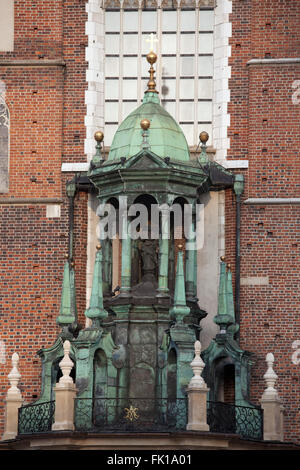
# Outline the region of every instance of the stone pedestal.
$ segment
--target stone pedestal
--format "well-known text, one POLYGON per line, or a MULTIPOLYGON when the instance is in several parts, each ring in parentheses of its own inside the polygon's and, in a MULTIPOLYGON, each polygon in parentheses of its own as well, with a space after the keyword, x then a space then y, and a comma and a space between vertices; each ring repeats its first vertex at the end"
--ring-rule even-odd
POLYGON ((283 412, 284 408, 281 403, 277 396, 271 397, 263 396, 261 400, 261 405, 264 411, 264 440, 279 441, 283 441, 283 412))
POLYGON ((7 395, 6 399, 5 422, 5 428, 4 433, 1 440, 6 440, 13 439, 17 436, 18 432, 18 409, 23 405, 23 399, 20 393, 11 393, 7 395))
POLYGON ((55 421, 52 426, 52 430, 74 430, 74 401, 76 394, 76 387, 74 383, 64 384, 58 383, 54 389, 56 402, 55 405, 55 421))
POLYGON ((189 387, 187 391, 188 391, 188 419, 187 430, 200 431, 209 431, 209 427, 207 423, 207 394, 209 390, 207 387, 202 388, 198 387, 189 387))

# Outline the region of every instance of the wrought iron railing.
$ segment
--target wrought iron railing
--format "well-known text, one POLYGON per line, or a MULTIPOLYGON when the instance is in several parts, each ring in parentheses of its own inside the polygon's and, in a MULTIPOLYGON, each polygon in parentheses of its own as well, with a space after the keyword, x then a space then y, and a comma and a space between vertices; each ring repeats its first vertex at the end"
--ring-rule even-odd
POLYGON ((28 434, 48 432, 51 431, 52 424, 54 421, 55 401, 50 401, 42 403, 31 404, 20 407, 18 411, 18 434, 28 434))
POLYGON ((103 432, 112 431, 119 432, 157 432, 182 430, 186 428, 187 422, 187 401, 185 398, 172 400, 166 399, 154 399, 142 398, 122 399, 111 398, 106 399, 78 398, 75 401, 75 430, 80 431, 103 432))
POLYGON ((240 406, 219 402, 208 402, 207 417, 207 422, 210 428, 210 432, 223 433, 228 433, 237 434, 245 438, 263 440, 263 410, 258 407, 252 407, 240 406))
MULTIPOLYGON (((75 403, 75 431, 102 432, 163 432, 185 430, 187 424, 188 404, 186 398, 172 400, 165 398, 160 399, 134 398, 129 399, 123 398, 76 398, 75 403)), ((236 434, 249 439, 263 439, 263 410, 258 407, 248 407, 218 402, 208 402, 207 421, 211 432, 236 434)), ((18 427, 18 435, 50 432, 54 421, 55 401, 31 404, 19 408, 18 427)))

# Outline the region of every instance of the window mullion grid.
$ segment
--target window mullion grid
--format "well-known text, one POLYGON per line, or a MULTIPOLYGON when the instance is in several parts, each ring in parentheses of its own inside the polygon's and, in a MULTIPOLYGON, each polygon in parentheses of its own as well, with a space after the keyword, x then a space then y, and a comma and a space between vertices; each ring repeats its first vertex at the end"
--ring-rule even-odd
POLYGON ((176 102, 176 120, 178 123, 179 119, 179 111, 180 101, 179 103, 180 95, 180 46, 181 24, 181 17, 180 0, 176 0, 178 1, 177 6, 177 24, 176 45, 176 96, 175 94, 176 102))
POLYGON ((137 94, 138 104, 139 106, 142 100, 142 83, 141 79, 142 73, 142 0, 139 0, 138 15, 138 56, 137 77, 137 94))
POLYGON ((156 73, 157 89, 160 93, 161 92, 162 72, 162 56, 161 52, 162 36, 162 14, 161 1, 158 1, 157 12, 157 36, 158 40, 157 45, 157 55, 158 59, 157 62, 156 73))
POLYGON ((104 46, 103 59, 104 60, 103 67, 103 87, 104 91, 103 96, 103 116, 104 136, 104 140, 105 138, 105 124, 106 104, 106 100, 105 102, 106 94, 106 10, 103 1, 103 39, 104 43, 103 48, 104 46))
POLYGON ((196 1, 195 12, 195 49, 194 72, 194 140, 194 145, 197 145, 198 141, 198 135, 199 131, 198 126, 198 85, 199 87, 198 80, 198 63, 199 59, 198 48, 199 38, 200 16, 200 12, 199 3, 200 2, 196 1))
POLYGON ((122 121, 122 114, 123 94, 123 67, 124 63, 123 52, 123 33, 124 25, 123 27, 124 19, 124 7, 123 9, 124 0, 120 0, 120 25, 119 46, 119 94, 118 115, 118 124, 120 125, 122 121))

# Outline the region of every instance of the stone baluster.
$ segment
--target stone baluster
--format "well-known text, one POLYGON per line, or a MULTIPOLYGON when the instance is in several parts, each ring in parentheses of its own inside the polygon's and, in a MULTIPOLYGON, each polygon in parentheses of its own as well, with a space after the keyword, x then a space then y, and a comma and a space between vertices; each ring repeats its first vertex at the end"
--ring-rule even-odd
POLYGON ((205 382, 201 375, 205 365, 200 356, 201 350, 201 345, 200 341, 195 341, 195 356, 191 364, 194 374, 190 382, 187 390, 188 392, 188 419, 187 430, 205 431, 209 431, 209 427, 207 423, 207 394, 209 390, 207 387, 205 382))
POLYGON ((18 369, 19 357, 17 353, 12 354, 12 369, 8 376, 9 381, 11 385, 7 392, 6 399, 5 424, 4 433, 1 440, 6 440, 13 439, 17 436, 18 432, 18 409, 22 406, 23 401, 20 389, 19 390, 18 385, 21 375, 18 369))
POLYGON ((52 430, 74 430, 74 401, 76 394, 76 388, 72 378, 70 375, 72 368, 74 364, 69 355, 71 347, 70 341, 66 340, 63 345, 64 351, 64 356, 59 365, 63 374, 59 381, 54 389, 55 393, 55 421, 52 426, 52 430))
POLYGON ((283 411, 284 409, 278 395, 275 385, 278 377, 273 368, 274 360, 274 356, 271 352, 266 355, 266 360, 268 368, 264 376, 267 387, 262 395, 261 404, 264 411, 264 440, 281 441, 283 440, 283 411))

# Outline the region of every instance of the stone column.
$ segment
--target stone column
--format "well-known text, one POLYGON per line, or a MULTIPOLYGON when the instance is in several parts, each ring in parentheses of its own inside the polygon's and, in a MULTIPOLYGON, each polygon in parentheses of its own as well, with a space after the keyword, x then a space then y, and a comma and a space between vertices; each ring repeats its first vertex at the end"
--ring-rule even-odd
POLYGON ((126 210, 122 215, 122 253, 121 276, 121 286, 120 295, 128 297, 130 296, 131 284, 131 240, 128 228, 129 228, 128 218, 126 210))
POLYGON ((73 366, 73 362, 69 356, 71 346, 69 341, 67 340, 63 344, 64 350, 64 356, 62 360, 59 364, 63 374, 59 381, 54 389, 55 393, 55 421, 52 426, 52 430, 74 430, 74 401, 76 394, 76 388, 72 378, 69 376, 73 366))
POLYGON ((207 423, 207 394, 209 391, 201 375, 205 365, 200 356, 201 348, 200 341, 195 341, 195 357, 191 364, 194 374, 190 382, 187 390, 188 392, 188 419, 187 430, 202 431, 209 431, 209 427, 207 423))
POLYGON ((266 355, 266 360, 268 367, 267 371, 264 376, 267 386, 262 396, 261 405, 264 411, 264 440, 283 441, 283 412, 284 408, 278 396, 278 392, 274 387, 276 381, 278 377, 277 376, 273 369, 274 356, 271 352, 266 355))
POLYGON ((197 255, 196 248, 195 225, 194 214, 193 219, 190 226, 189 235, 189 239, 187 240, 185 253, 186 253, 185 277, 186 281, 186 296, 188 300, 194 299, 196 296, 196 279, 195 275, 197 274, 196 260, 197 262, 196 253, 197 255))
POLYGON ((19 372, 18 367, 19 357, 17 353, 12 354, 12 363, 13 367, 8 377, 11 387, 7 390, 6 400, 4 433, 1 440, 6 440, 13 439, 17 436, 18 432, 18 410, 21 406, 23 402, 20 389, 17 387, 21 376, 19 372))
POLYGON ((159 250, 159 271, 158 282, 157 297, 168 297, 169 291, 168 287, 169 255, 169 240, 170 230, 169 226, 170 220, 170 214, 169 209, 161 209, 161 236, 159 250))

